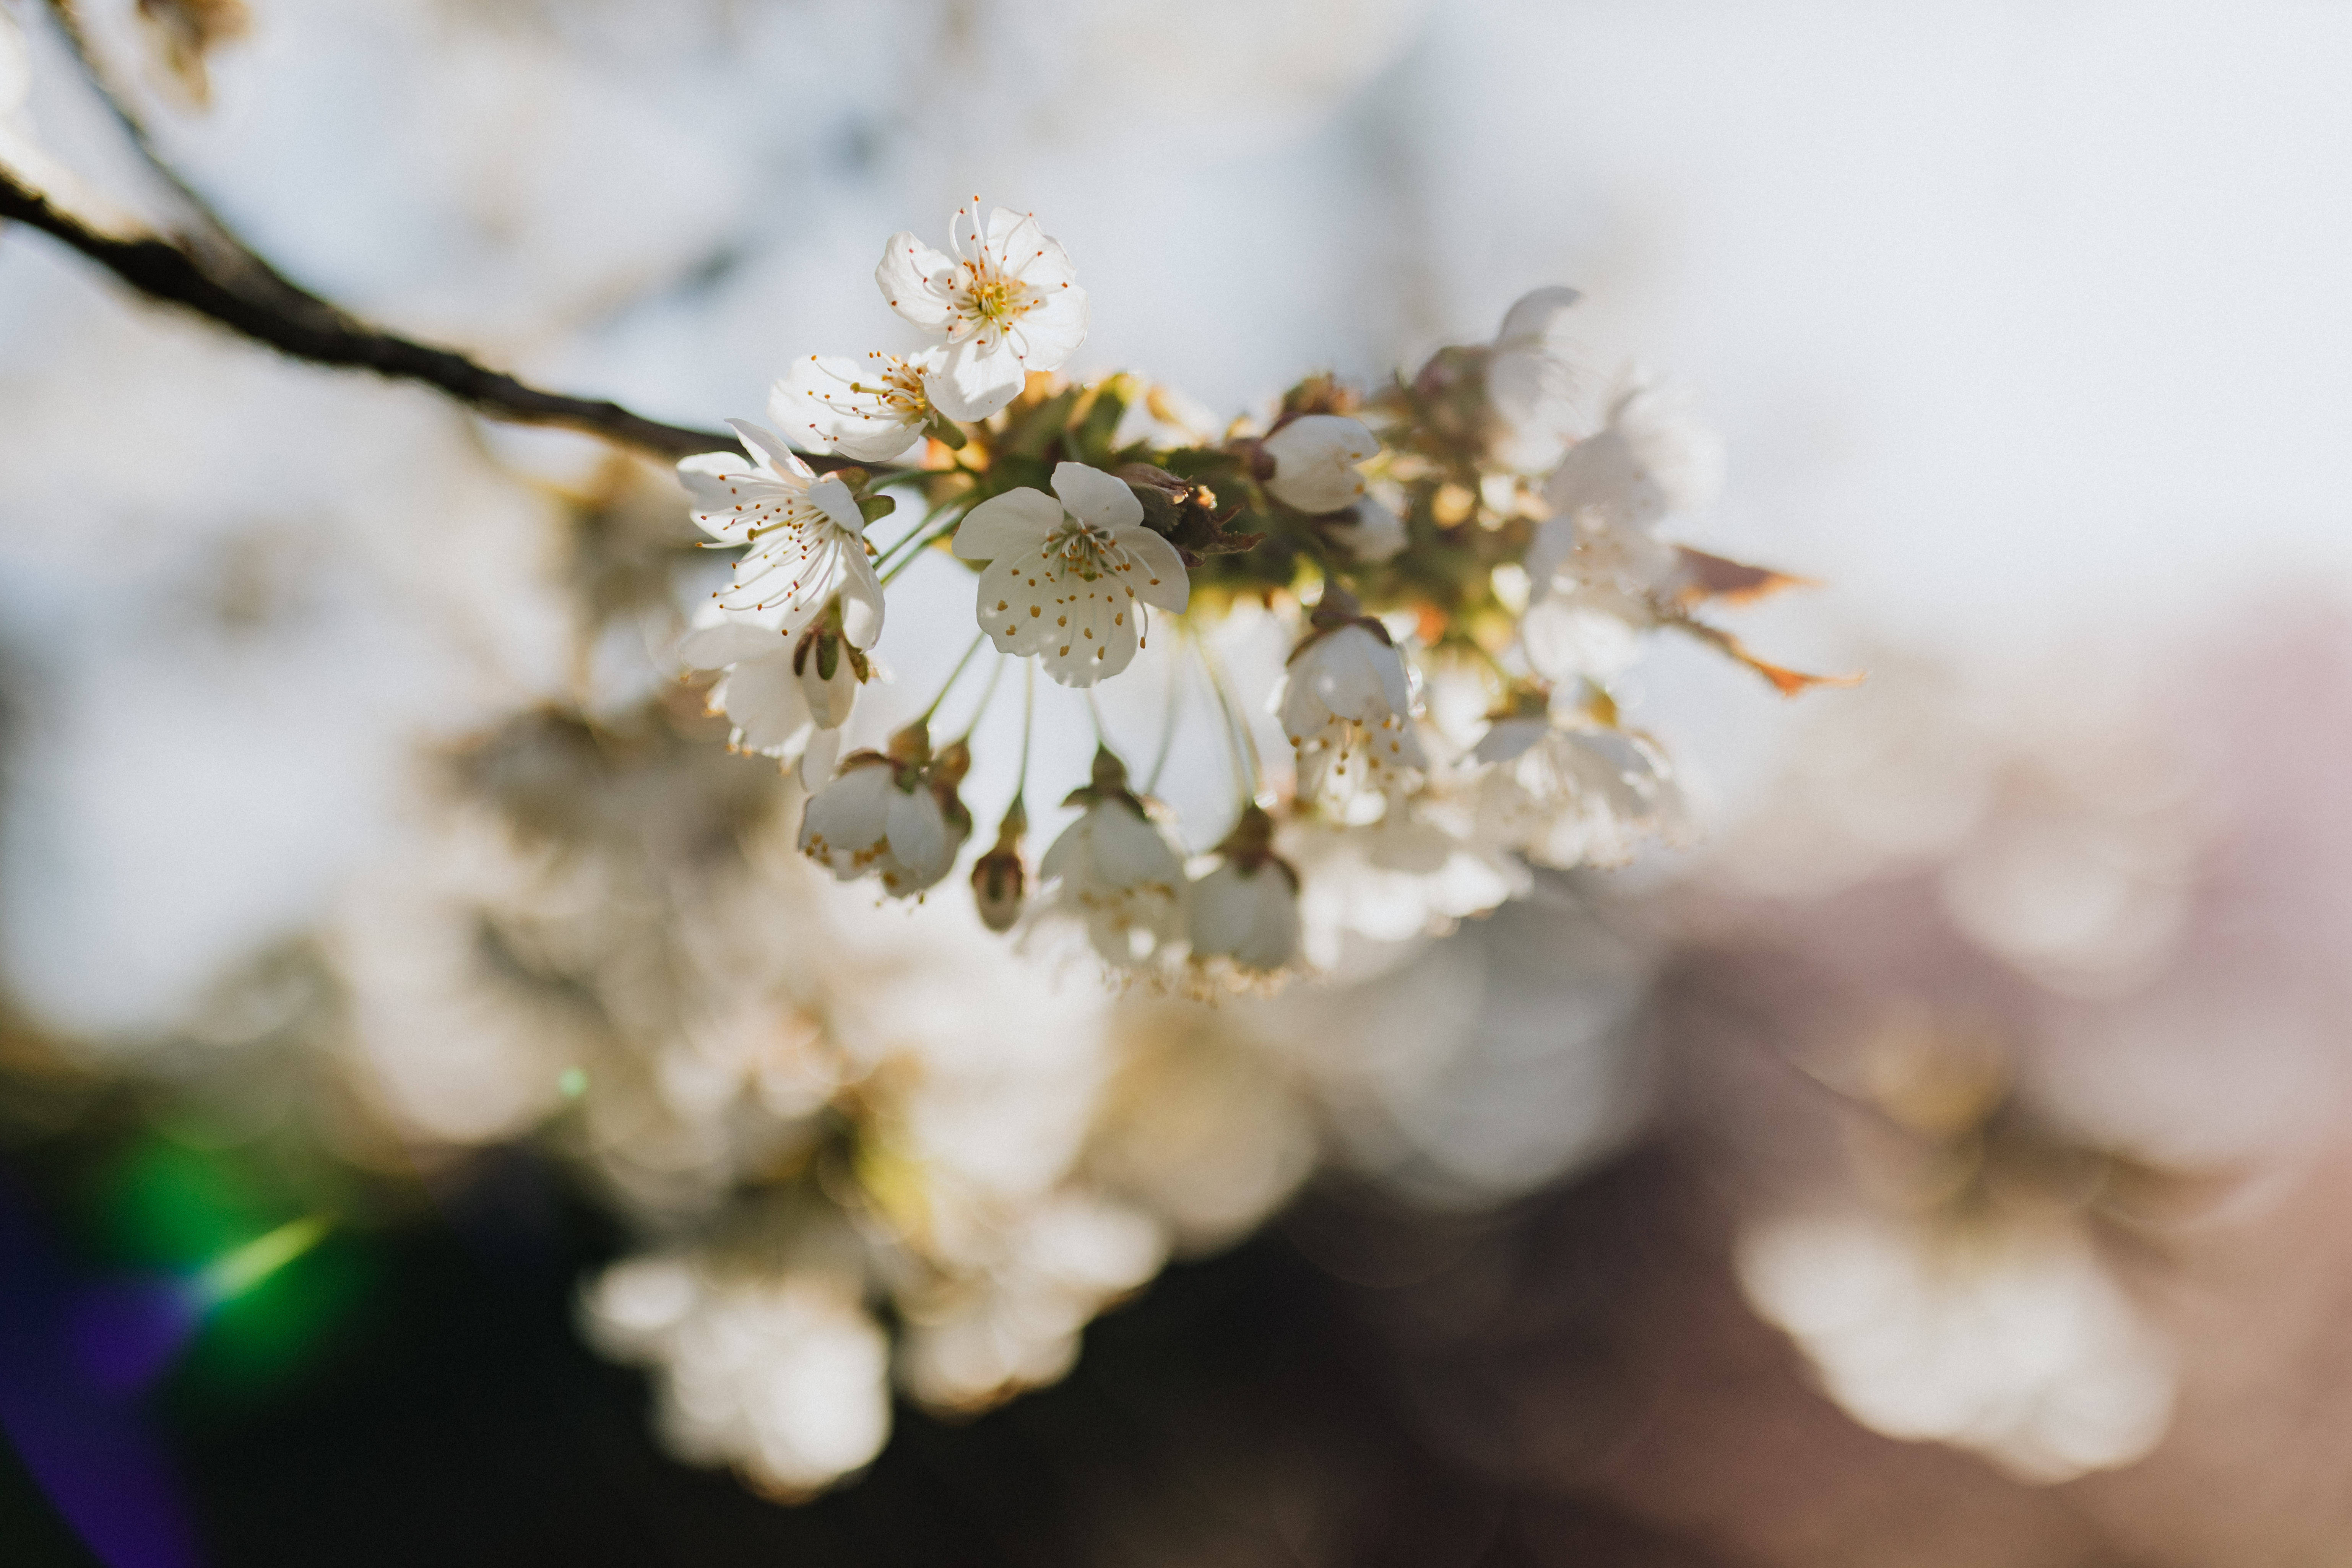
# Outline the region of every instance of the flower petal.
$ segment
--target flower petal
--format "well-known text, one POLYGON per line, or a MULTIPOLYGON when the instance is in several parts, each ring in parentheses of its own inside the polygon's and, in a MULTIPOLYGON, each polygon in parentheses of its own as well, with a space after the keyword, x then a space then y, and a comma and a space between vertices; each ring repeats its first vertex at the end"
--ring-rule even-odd
POLYGON ((1353 418, 1330 415, 1306 415, 1285 425, 1265 438, 1264 450, 1276 463, 1276 472, 1265 487, 1278 500, 1303 511, 1318 514, 1344 510, 1364 492, 1364 481, 1354 467, 1377 454, 1381 447, 1367 426, 1353 418))
POLYGON ((919 787, 911 792, 893 790, 887 806, 887 834, 891 855, 920 886, 938 880, 952 862, 953 851, 939 801, 929 789, 919 787))
POLYGON ((1179 552, 1170 542, 1149 528, 1139 525, 1117 533, 1116 543, 1136 558, 1140 572, 1127 574, 1127 581, 1135 596, 1152 606, 1181 614, 1189 605, 1189 574, 1179 552))
POLYGON ((803 812, 798 844, 803 852, 826 864, 836 879, 850 880, 872 867, 883 849, 892 799, 898 795, 889 765, 878 759, 848 769, 810 796, 803 812))
POLYGON ((952 258, 921 242, 909 231, 901 231, 890 237, 876 273, 877 283, 892 309, 912 324, 927 331, 944 333, 949 328, 952 312, 950 297, 957 270, 952 258))
POLYGON ((760 426, 742 420, 730 419, 726 421, 743 441, 748 450, 763 462, 774 478, 793 489, 803 489, 814 476, 814 471, 782 437, 760 426))
POLYGON ((1020 356, 1007 336, 1000 330, 986 330, 950 345, 940 370, 924 376, 924 386, 933 405, 951 420, 972 421, 986 418, 1006 406, 1023 390, 1026 373, 1020 356))
POLYGON ((774 632, 759 625, 735 617, 716 605, 710 605, 696 616, 696 624, 682 637, 677 651, 680 663, 692 669, 716 669, 777 652, 781 640, 774 632))
POLYGON ((1144 515, 1141 502, 1128 484, 1100 470, 1071 461, 1056 465, 1051 481, 1054 491, 1070 514, 1091 526, 1111 532, 1141 525, 1144 515))
POLYGON ((861 552, 844 551, 840 597, 843 612, 843 635, 851 645, 861 649, 871 647, 879 637, 885 618, 885 593, 871 560, 861 552))
POLYGON ((1013 347, 1026 370, 1039 372, 1059 369, 1084 341, 1089 329, 1089 306, 1086 291, 1074 283, 1065 283, 1034 295, 1030 307, 1007 325, 1013 347))
POLYGON ((772 656, 737 664, 711 692, 711 706, 724 712, 739 731, 734 742, 742 749, 775 756, 804 745, 815 726, 786 649, 772 656))
POLYGON ((1049 574, 1034 556, 1015 551, 994 558, 979 577, 976 606, 978 625, 991 635, 999 652, 1016 658, 1043 652, 1058 627, 1045 613, 1050 605, 1059 616, 1058 590, 1049 574))
POLYGON ((1054 626, 1039 654, 1045 673, 1065 686, 1086 687, 1122 672, 1132 660, 1138 646, 1138 626, 1141 615, 1128 589, 1108 576, 1088 580, 1074 575, 1061 581, 1059 601, 1046 604, 1042 621, 1054 626))
POLYGON ((1563 286, 1547 286, 1531 290, 1514 303, 1505 317, 1496 341, 1496 348, 1533 349, 1545 345, 1559 324, 1559 318, 1583 298, 1579 290, 1563 286))
POLYGON ((953 542, 953 554, 967 561, 992 561, 1041 549, 1045 540, 1062 526, 1064 510, 1060 501, 1040 490, 1025 488, 1010 490, 980 503, 961 521, 953 542))
POLYGON ((798 780, 803 789, 813 793, 830 780, 839 757, 842 744, 842 731, 838 729, 819 729, 812 735, 798 764, 798 780))

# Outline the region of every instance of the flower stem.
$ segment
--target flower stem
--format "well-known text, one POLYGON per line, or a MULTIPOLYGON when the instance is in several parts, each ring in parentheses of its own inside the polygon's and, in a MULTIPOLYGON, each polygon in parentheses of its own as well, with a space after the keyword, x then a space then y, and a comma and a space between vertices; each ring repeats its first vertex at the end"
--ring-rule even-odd
POLYGON ((1013 804, 1018 806, 1024 799, 1026 774, 1030 758, 1034 709, 1036 666, 1035 660, 1024 660, 1024 700, 1021 760, 1017 775, 1013 804))
MULTIPOLYGON (((1144 785, 1144 794, 1153 793, 1171 756, 1183 695, 1183 662, 1180 658, 1168 661, 1169 678, 1161 735, 1154 760, 1144 785)), ((1182 640, 1182 623, 1179 621, 1177 636, 1182 640)))
POLYGON ((1245 805, 1255 803, 1263 769, 1255 742, 1231 692, 1223 672, 1205 637, 1194 641, 1223 718, 1228 750, 1234 764, 1237 784, 1245 805))
POLYGON ((922 713, 917 722, 927 724, 956 684, 963 671, 988 637, 984 631, 978 634, 950 671, 940 689, 922 713))
POLYGON ((1000 651, 979 702, 959 739, 968 742, 989 707, 1006 664, 1012 660, 1000 651))
POLYGON ((910 548, 908 539, 901 539, 884 557, 894 555, 900 557, 880 574, 880 582, 885 587, 917 560, 929 545, 953 533, 961 521, 962 514, 959 512, 934 527, 919 531, 913 535, 910 548))

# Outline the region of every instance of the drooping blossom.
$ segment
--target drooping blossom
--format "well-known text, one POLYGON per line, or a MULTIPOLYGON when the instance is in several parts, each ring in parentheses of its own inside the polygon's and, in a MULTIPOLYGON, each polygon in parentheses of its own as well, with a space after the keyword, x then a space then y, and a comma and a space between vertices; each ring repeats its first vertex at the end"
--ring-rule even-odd
POLYGON ((1487 402, 1499 427, 1495 444, 1496 457, 1506 467, 1522 471, 1539 470, 1555 460, 1576 428, 1577 374, 1559 338, 1570 310, 1582 297, 1576 289, 1549 285, 1523 295, 1507 311, 1486 361, 1485 386, 1487 402))
POLYGON ((950 255, 923 244, 908 230, 891 236, 875 277, 886 299, 899 316, 943 342, 939 363, 918 372, 932 405, 952 420, 981 420, 1003 408, 1022 391, 1027 374, 1058 369, 1084 339, 1087 326, 1087 299, 1061 245, 1042 232, 1034 216, 998 206, 981 223, 977 195, 950 219, 950 255))
POLYGON ((1065 804, 1082 807, 1082 814, 1050 846, 1038 868, 1046 892, 1037 920, 1070 919, 1082 926, 1096 952, 1116 968, 1139 968, 1162 953, 1183 931, 1185 879, 1178 854, 1151 816, 1147 802, 1129 788, 1125 766, 1107 749, 1097 749, 1090 784, 1071 793, 1065 804))
POLYGON ((1286 824, 1279 846, 1300 877, 1301 944, 1306 961, 1320 971, 1355 973, 1378 970, 1404 957, 1423 940, 1448 933, 1464 918, 1485 913, 1528 891, 1531 875, 1512 850, 1482 836, 1467 802, 1423 795, 1397 799, 1375 823, 1350 825, 1317 813, 1286 824))
POLYGON ((1631 860, 1643 840, 1678 835, 1685 821, 1683 797, 1663 752, 1644 736, 1607 724, 1558 720, 1538 713, 1498 719, 1478 743, 1471 759, 1488 767, 1476 784, 1476 808, 1483 831, 1538 864, 1563 868, 1579 865, 1620 866, 1631 860))
POLYGON ((1374 495, 1368 493, 1358 500, 1345 519, 1335 519, 1327 525, 1327 531, 1358 563, 1375 564, 1392 559, 1408 545, 1406 523, 1397 511, 1374 495))
POLYGON ((844 759, 835 778, 810 795, 798 838, 800 849, 845 882, 874 874, 892 898, 919 894, 946 878, 971 829, 971 818, 955 792, 969 764, 969 752, 960 742, 933 757, 919 723, 893 736, 890 752, 860 752, 844 759))
POLYGON ((1265 480, 1265 489, 1284 504, 1314 514, 1334 513, 1352 506, 1365 492, 1365 481, 1358 467, 1380 452, 1380 442, 1361 421, 1343 416, 1310 413, 1286 422, 1264 439, 1261 449, 1274 466, 1273 475, 1265 480))
POLYGON ((1527 566, 1536 600, 1558 587, 1612 590, 1638 597, 1663 588, 1677 566, 1675 552, 1654 535, 1654 526, 1673 511, 1703 503, 1717 484, 1720 460, 1712 437, 1691 417, 1685 400, 1670 393, 1638 384, 1613 401, 1602 427, 1570 447, 1546 482, 1545 495, 1551 512, 1529 551, 1527 566))
POLYGON ((805 356, 797 360, 771 391, 768 412, 779 429, 808 447, 836 452, 858 463, 881 463, 901 457, 921 435, 933 412, 923 377, 938 371, 945 361, 946 350, 934 348, 905 358, 875 351, 857 360, 843 356, 805 356))
POLYGON ((1354 606, 1333 590, 1317 615, 1318 627, 1292 655, 1276 711, 1297 755, 1298 795, 1303 799, 1346 796, 1402 783, 1406 772, 1427 769, 1428 760, 1412 722, 1412 688, 1403 659, 1380 622, 1351 614, 1354 606))
POLYGON ((959 559, 989 563, 978 579, 977 618, 1000 652, 1016 657, 1039 656, 1045 672, 1063 685, 1084 687, 1121 672, 1130 662, 1145 633, 1146 605, 1181 613, 1190 601, 1189 576, 1171 542, 1145 525, 1143 505, 1128 484, 1097 469, 1065 461, 1053 471, 1054 496, 1024 487, 981 502, 961 523, 952 546, 959 559))
POLYGON ((731 721, 730 747, 802 766, 804 782, 820 784, 830 773, 839 743, 839 732, 853 710, 858 688, 869 671, 865 655, 836 630, 820 626, 790 639, 713 605, 705 607, 679 646, 679 660, 689 668, 723 670, 722 678, 710 690, 708 708, 731 721))
POLYGON ((775 434, 748 422, 730 420, 751 460, 729 453, 698 454, 678 463, 679 475, 692 496, 692 520, 721 543, 749 547, 736 563, 732 584, 716 596, 719 605, 745 621, 793 637, 812 626, 838 599, 844 634, 855 647, 870 647, 881 631, 884 611, 883 590, 868 556, 864 519, 849 489, 836 476, 818 476, 775 434))
POLYGON ((1221 962, 1248 976, 1270 976, 1287 968, 1297 954, 1300 936, 1299 879, 1296 868, 1272 850, 1274 826, 1266 813, 1253 803, 1245 806, 1234 830, 1216 850, 1220 863, 1191 885, 1188 929, 1193 964, 1203 967, 1221 962))

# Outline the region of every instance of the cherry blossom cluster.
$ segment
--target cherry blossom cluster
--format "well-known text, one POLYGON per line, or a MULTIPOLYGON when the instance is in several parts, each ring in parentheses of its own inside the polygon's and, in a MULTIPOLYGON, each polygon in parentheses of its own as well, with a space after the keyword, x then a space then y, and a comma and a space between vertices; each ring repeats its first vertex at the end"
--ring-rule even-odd
POLYGON ((1230 817, 1188 833, 1109 743, 1060 764, 1074 818, 1031 867, 1025 783, 1057 765, 1021 757, 1022 783, 970 874, 980 917, 992 931, 1076 930, 1114 973, 1200 992, 1255 986, 1325 964, 1348 939, 1408 940, 1491 908, 1529 886, 1529 867, 1616 866, 1682 823, 1675 772, 1655 739, 1622 722, 1611 687, 1654 630, 1696 637, 1792 692, 1816 680, 1759 660, 1698 610, 1769 593, 1794 579, 1668 542, 1660 524, 1709 492, 1714 447, 1675 395, 1642 382, 1594 387, 1564 342, 1574 290, 1540 289, 1514 305, 1492 342, 1442 350, 1416 373, 1364 396, 1322 375, 1291 388, 1270 419, 1203 435, 1172 395, 1126 374, 1076 384, 1056 374, 1085 339, 1089 306, 1066 254, 1033 217, 975 201, 955 213, 945 252, 902 232, 887 241, 875 277, 890 309, 937 342, 918 354, 801 359, 772 389, 769 427, 736 421, 743 449, 681 462, 696 523, 741 555, 684 641, 683 663, 720 674, 709 697, 741 749, 778 758, 807 789, 799 847, 842 880, 872 878, 887 898, 920 897, 951 876, 974 829, 959 790, 971 765, 970 733, 936 742, 926 714, 876 749, 842 751, 897 576, 927 552, 944 550, 972 571, 973 641, 1081 691, 1120 679, 1156 638, 1202 665, 1235 779, 1230 817), (1291 648, 1272 690, 1238 690, 1212 647, 1217 623, 1244 610, 1278 618, 1291 648), (1249 733, 1253 706, 1276 716, 1293 750, 1286 767, 1266 765, 1249 733), (912 495, 922 515, 884 545, 870 531, 912 495))

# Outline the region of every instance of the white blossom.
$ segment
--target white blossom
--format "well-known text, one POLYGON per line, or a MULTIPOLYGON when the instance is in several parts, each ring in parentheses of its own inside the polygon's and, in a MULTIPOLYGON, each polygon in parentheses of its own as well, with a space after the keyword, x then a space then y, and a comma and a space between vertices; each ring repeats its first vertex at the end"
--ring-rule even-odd
POLYGON ((607 1353, 652 1364, 656 1373, 658 1428, 672 1452, 691 1462, 736 1465, 755 1481, 785 1495, 806 1495, 865 1466, 879 1453, 890 1426, 887 1340, 859 1300, 855 1280, 814 1270, 736 1279, 714 1279, 685 1258, 656 1256, 626 1259, 606 1270, 583 1295, 581 1316, 587 1332, 607 1353))
POLYGON ((1297 752, 1298 796, 1340 795, 1396 784, 1406 770, 1426 770, 1428 760, 1412 724, 1412 688, 1402 655, 1381 634, 1358 621, 1315 634, 1293 654, 1276 711, 1297 752))
POLYGON ((817 475, 774 434, 745 421, 731 421, 752 461, 725 452, 684 458, 677 468, 693 499, 693 521, 722 543, 750 546, 735 566, 733 584, 718 596, 718 604, 746 620, 790 637, 814 625, 838 597, 845 637, 856 647, 870 647, 880 633, 884 611, 883 592, 868 555, 862 517, 855 497, 837 477, 817 475))
POLYGON ((843 356, 806 356, 796 361, 771 391, 768 413, 779 428, 809 447, 834 451, 859 463, 884 463, 901 457, 921 435, 932 411, 923 377, 940 371, 947 351, 934 348, 906 358, 875 351, 860 361, 843 356))
POLYGON ((1085 687, 1125 670, 1144 636, 1146 605, 1181 613, 1189 602, 1189 579, 1182 560, 1167 540, 1145 526, 1142 504, 1126 483, 1097 469, 1065 461, 1052 474, 1053 497, 1034 489, 1013 489, 977 505, 960 525, 952 548, 959 558, 989 563, 979 577, 977 619, 1002 653, 1017 657, 1039 655, 1046 673, 1064 685, 1085 687))
POLYGON ((1336 512, 1351 506, 1365 491, 1365 480, 1357 467, 1380 452, 1380 442, 1360 421, 1339 415, 1306 415, 1286 422, 1265 438, 1261 448, 1276 466, 1265 487, 1277 500, 1302 511, 1318 514, 1336 512))
POLYGON ((1188 931, 1194 962, 1224 957, 1244 972, 1268 975, 1286 968, 1297 955, 1300 938, 1299 892, 1296 873, 1277 858, 1267 857, 1254 864, 1230 857, 1191 885, 1188 931))
POLYGON ((1937 1440, 1979 1452, 2018 1478, 2044 1485, 2127 1464, 2146 1454, 2167 1431, 2176 1393, 2171 1351, 2114 1281, 2084 1238, 2068 1227, 2011 1224, 1959 1235, 1866 1214, 1781 1216, 1745 1230, 1736 1251, 1740 1284, 1759 1313, 1786 1331, 1814 1363, 1831 1396, 1865 1426, 1902 1440, 1937 1440))
POLYGON ((1553 685, 1568 685, 1580 679, 1606 682, 1631 666, 1639 654, 1642 634, 1656 624, 1656 613, 1647 597, 1614 586, 1573 583, 1528 606, 1519 624, 1519 646, 1529 668, 1553 685))
POLYGON ((1504 429, 1497 456, 1509 467, 1524 470, 1539 469, 1555 459, 1576 426, 1576 375, 1559 339, 1566 313, 1582 298, 1577 289, 1550 285, 1531 291, 1514 303, 1504 319, 1486 364, 1486 384, 1488 404, 1504 429))
POLYGON ((1471 813, 1457 802, 1412 796, 1396 800, 1377 822, 1341 824, 1318 815, 1286 824, 1281 847, 1299 873, 1302 948, 1307 961, 1320 970, 1360 969, 1386 949, 1401 953, 1423 939, 1447 933, 1464 918, 1486 912, 1528 891, 1531 876, 1509 848, 1479 837, 1471 813))
POLYGON ((892 897, 919 893, 940 881, 952 868, 971 825, 950 815, 936 790, 909 769, 877 753, 862 753, 846 760, 839 773, 808 798, 799 836, 800 849, 845 882, 873 873, 892 897))
POLYGON ((1074 793, 1070 802, 1085 805, 1082 814, 1054 841, 1040 864, 1040 877, 1047 890, 1036 919, 1071 919, 1082 924, 1095 951, 1114 966, 1135 968, 1164 952, 1183 931, 1185 879, 1178 855, 1140 799, 1125 789, 1123 770, 1105 752, 1097 755, 1096 785, 1074 793))
POLYGON ((1476 786, 1476 806, 1482 830, 1542 865, 1563 868, 1580 865, 1617 866, 1630 861, 1643 838, 1678 835, 1685 820, 1681 794, 1662 752, 1643 736, 1598 724, 1569 724, 1537 715, 1502 719, 1495 723, 1473 752, 1473 761, 1488 766, 1476 786))
POLYGON ((1602 428, 1572 446, 1547 480, 1546 496, 1555 514, 1595 516, 1612 527, 1648 529, 1671 512, 1706 504, 1720 481, 1720 451, 1715 437, 1697 422, 1685 396, 1674 391, 1636 384, 1612 402, 1602 428))
POLYGON ((1347 521, 1331 522, 1327 530, 1356 563, 1376 564, 1391 559, 1408 545, 1406 524, 1397 511, 1375 496, 1368 493, 1355 503, 1347 521))
POLYGON ((730 742, 732 748, 779 759, 788 764, 803 763, 803 782, 823 783, 837 752, 840 729, 852 712, 859 685, 857 658, 836 635, 830 649, 819 645, 829 634, 814 629, 793 640, 711 605, 701 611, 677 649, 680 661, 689 668, 724 670, 709 695, 709 710, 727 716, 734 726, 730 742), (823 669, 829 653, 835 665, 830 677, 823 669))
POLYGON ((1060 244, 1043 233, 1034 216, 995 207, 982 226, 977 196, 950 219, 950 255, 923 244, 908 230, 891 236, 875 277, 886 299, 901 317, 945 343, 939 363, 919 373, 931 404, 952 420, 981 420, 1003 408, 1019 394, 1029 373, 1058 369, 1084 339, 1087 326, 1087 300, 1060 244))
POLYGON ((1670 512, 1703 503, 1716 485, 1719 464, 1713 437, 1693 420, 1683 398, 1638 384, 1614 400, 1602 428, 1570 447, 1546 482, 1545 493, 1551 515, 1538 531, 1526 563, 1535 598, 1580 586, 1643 599, 1664 590, 1678 568, 1678 555, 1653 531, 1670 512))
POLYGON ((911 1394, 934 1408, 970 1410, 983 1407, 1021 1389, 1055 1381, 1074 1364, 1083 1327, 1110 1301, 1147 1282, 1167 1258, 1167 1236, 1152 1216, 1079 1188, 1046 1194, 1011 1224, 994 1228, 988 1253, 944 1289, 909 1291, 902 1303, 908 1323, 901 1348, 900 1376, 911 1394))

